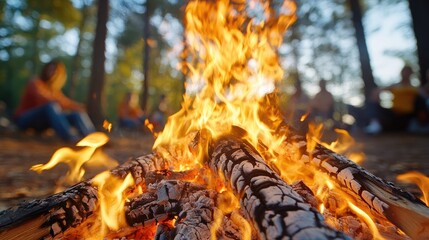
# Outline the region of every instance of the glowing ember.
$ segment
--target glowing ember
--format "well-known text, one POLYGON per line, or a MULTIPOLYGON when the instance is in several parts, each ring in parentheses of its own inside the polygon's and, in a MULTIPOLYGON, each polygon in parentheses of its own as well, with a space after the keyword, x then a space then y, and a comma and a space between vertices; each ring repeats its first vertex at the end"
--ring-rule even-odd
POLYGON ((155 128, 153 124, 154 123, 152 123, 147 119, 145 119, 144 123, 145 125, 150 131, 153 135, 154 137, 158 137, 159 133, 154 130, 155 128))
POLYGON ((106 120, 104 120, 103 123, 103 128, 107 130, 109 132, 111 132, 112 126, 113 126, 112 123, 111 123, 106 120))

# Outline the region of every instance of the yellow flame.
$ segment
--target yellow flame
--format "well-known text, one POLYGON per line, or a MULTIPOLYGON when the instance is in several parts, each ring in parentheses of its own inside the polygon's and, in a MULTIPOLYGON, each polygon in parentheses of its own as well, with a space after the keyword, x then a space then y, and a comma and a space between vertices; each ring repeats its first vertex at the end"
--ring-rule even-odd
POLYGON ((379 231, 371 217, 364 211, 352 203, 350 202, 348 202, 350 209, 358 215, 362 217, 370 229, 372 234, 373 234, 373 239, 385 239, 384 237, 380 235, 379 231))
POLYGON ((69 170, 64 179, 64 183, 68 185, 81 181, 85 173, 84 165, 88 164, 105 166, 109 168, 118 164, 106 155, 103 155, 102 151, 97 151, 97 149, 107 143, 109 139, 106 134, 98 132, 90 134, 77 143, 76 146, 83 147, 76 150, 66 147, 58 149, 51 158, 47 164, 37 164, 31 167, 30 169, 39 173, 45 170, 51 169, 60 163, 65 163, 69 166, 69 170))
MULTIPOLYGON (((346 195, 335 183, 331 182, 326 174, 320 173, 310 164, 302 164, 309 159, 301 159, 300 146, 290 146, 284 141, 288 134, 278 134, 278 130, 283 118, 279 111, 275 87, 283 78, 283 71, 279 63, 277 49, 283 41, 282 37, 287 29, 295 20, 296 5, 294 1, 286 0, 279 6, 274 6, 274 1, 253 0, 249 1, 241 0, 235 1, 220 0, 216 1, 189 1, 185 14, 186 56, 187 62, 182 64, 187 73, 186 93, 183 97, 181 110, 169 118, 164 129, 155 141, 154 148, 164 156, 178 161, 172 161, 174 170, 183 170, 202 166, 200 154, 197 158, 189 145, 190 139, 186 139, 198 132, 202 140, 232 132, 234 125, 245 129, 248 134, 245 138, 262 153, 266 161, 279 169, 282 177, 288 182, 303 180, 316 194, 322 204, 329 199, 332 192, 337 193, 340 200, 346 195)), ((323 125, 310 125, 310 131, 307 135, 307 151, 311 153, 321 141, 323 125)), ((338 142, 324 145, 336 151, 347 151, 345 145, 354 143, 346 131, 336 130, 340 137, 338 142)), ((212 237, 214 237, 224 215, 235 209, 229 205, 232 209, 221 207, 215 214, 215 223, 212 229, 212 237)), ((343 214, 348 206, 346 200, 329 205, 319 205, 323 211, 337 210, 332 205, 338 206, 338 210, 343 214)), ((220 189, 222 194, 228 194, 228 190, 220 189)), ((302 122, 307 117, 308 113, 302 117, 302 122)), ((200 152, 207 153, 203 147, 200 152)), ((150 128, 148 121, 146 125, 150 128)))
POLYGON ((240 228, 241 238, 243 240, 250 240, 251 238, 251 226, 249 222, 242 216, 236 211, 233 211, 231 215, 231 220, 240 228))
MULTIPOLYGON (((248 131, 247 140, 262 152, 268 164, 275 164, 281 175, 288 182, 303 180, 322 202, 321 211, 326 212, 336 208, 342 213, 347 206, 378 232, 374 223, 369 222, 370 216, 350 202, 342 200, 346 196, 336 184, 330 181, 328 176, 316 171, 311 164, 302 164, 309 159, 301 159, 300 146, 290 146, 284 141, 288 134, 278 134, 279 127, 283 120, 277 102, 275 87, 283 78, 283 71, 277 54, 278 48, 282 43, 286 29, 295 21, 296 3, 292 0, 284 0, 281 5, 274 5, 276 1, 250 0, 219 0, 215 1, 188 1, 185 14, 186 56, 187 63, 182 63, 187 72, 186 93, 183 97, 182 107, 180 111, 168 118, 166 125, 161 133, 155 133, 153 124, 146 120, 145 124, 157 138, 154 145, 158 153, 167 159, 172 158, 173 170, 181 171, 202 166, 201 158, 207 151, 199 145, 198 157, 195 157, 195 149, 189 144, 198 135, 201 142, 232 131, 235 125, 248 131), (333 203, 325 202, 334 192, 340 201, 333 203)), ((100 208, 106 229, 118 229, 124 223, 123 206, 126 199, 124 192, 132 182, 130 175, 123 182, 112 177, 107 172, 96 177, 94 183, 99 187, 100 208)), ((238 201, 231 191, 218 185, 212 184, 220 189, 217 204, 218 208, 214 213, 214 221, 210 236, 216 239, 216 231, 220 226, 225 215, 230 214, 234 222, 239 224, 244 239, 251 239, 250 225, 237 213, 238 201)), ((307 135, 307 151, 311 153, 320 142, 323 124, 310 126, 310 131, 307 135)), ((88 148, 94 148, 100 145, 93 140, 79 144, 88 148)), ((343 143, 334 143, 326 146, 340 150, 343 143)), ((344 137, 346 143, 350 138, 344 137)), ((308 114, 303 116, 303 121, 308 114)))
POLYGON ((320 142, 320 144, 333 151, 342 154, 346 155, 348 158, 356 163, 362 163, 365 158, 365 154, 362 152, 348 152, 351 148, 357 146, 356 142, 353 137, 349 134, 349 132, 343 129, 335 129, 335 131, 338 135, 339 136, 337 140, 329 144, 324 142, 320 142))
MULTIPOLYGON (((246 129, 250 133, 249 140, 256 145, 259 139, 271 142, 276 128, 281 119, 274 104, 269 104, 270 99, 269 95, 274 93, 276 83, 282 80, 283 74, 276 51, 282 42, 282 37, 288 27, 296 19, 294 14, 296 7, 293 1, 286 1, 274 12, 268 3, 264 5, 263 16, 259 19, 253 16, 246 1, 235 1, 231 5, 229 0, 217 1, 191 1, 187 4, 185 18, 188 55, 189 62, 185 64, 190 73, 187 82, 187 93, 184 97, 181 110, 169 118, 163 131, 156 140, 154 148, 169 145, 183 145, 182 137, 192 132, 205 129, 214 137, 230 131, 233 126, 239 126, 246 129)), ((199 164, 198 159, 192 164, 199 164)), ((180 149, 187 149, 186 145, 180 149)))
MULTIPOLYGON (((211 234, 211 239, 216 239, 216 233, 220 226, 225 215, 233 213, 235 210, 239 209, 240 205, 238 200, 232 191, 222 187, 219 194, 217 198, 216 205, 218 209, 215 211, 213 216, 214 220, 211 229, 210 228, 211 234)), ((236 223, 240 223, 239 227, 242 226, 242 232, 243 237, 245 236, 247 237, 242 239, 250 239, 251 230, 250 229, 250 224, 248 228, 245 225, 246 220, 242 219, 238 216, 234 216, 236 223)), ((234 221, 234 219, 230 220, 234 221)), ((233 216, 234 214, 230 215, 233 216)))
POLYGON ((109 230, 117 230, 121 227, 126 226, 125 213, 124 209, 124 205, 127 199, 126 193, 126 189, 134 185, 134 181, 132 175, 128 174, 124 179, 120 179, 110 173, 111 172, 106 171, 96 176, 92 181, 93 185, 97 186, 98 190, 98 196, 100 207, 100 211, 102 223, 101 233, 103 237, 109 230))
POLYGON ((429 206, 429 177, 428 177, 423 174, 419 172, 411 171, 413 172, 410 172, 398 175, 397 178, 398 181, 414 183, 415 184, 419 187, 423 195, 423 197, 421 200, 425 202, 427 206, 428 204, 429 206))

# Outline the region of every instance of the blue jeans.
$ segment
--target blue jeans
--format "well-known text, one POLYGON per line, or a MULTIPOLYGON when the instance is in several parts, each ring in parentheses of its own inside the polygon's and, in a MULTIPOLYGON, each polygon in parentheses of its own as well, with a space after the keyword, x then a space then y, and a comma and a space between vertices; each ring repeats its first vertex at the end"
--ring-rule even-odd
POLYGON ((143 124, 145 119, 147 118, 143 117, 140 117, 142 118, 120 118, 119 121, 119 126, 124 128, 131 129, 139 129, 143 124))
POLYGON ((63 113, 61 108, 56 102, 52 102, 39 107, 28 111, 24 113, 19 117, 14 120, 20 129, 25 129, 32 128, 38 131, 42 131, 49 128, 53 128, 57 135, 63 139, 67 141, 74 141, 81 137, 85 136, 95 131, 95 129, 87 114, 81 112, 77 112, 63 113), (76 128, 81 136, 73 135, 72 130, 71 132, 72 126, 76 128))

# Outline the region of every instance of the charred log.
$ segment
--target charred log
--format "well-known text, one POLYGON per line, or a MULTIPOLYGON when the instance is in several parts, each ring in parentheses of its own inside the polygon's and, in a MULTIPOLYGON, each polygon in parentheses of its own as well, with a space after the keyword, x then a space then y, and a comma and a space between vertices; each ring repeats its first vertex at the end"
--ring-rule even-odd
MULTIPOLYGON (((93 214, 97 206, 97 189, 91 185, 91 178, 90 180, 79 183, 62 192, 55 194, 44 199, 21 203, 19 206, 5 210, 0 213, 0 239, 4 239, 53 238, 60 235, 70 228, 76 227, 86 219, 93 214)), ((130 172, 133 176, 137 185, 144 183, 146 173, 157 170, 163 170, 166 166, 166 162, 158 156, 153 154, 149 154, 135 159, 131 159, 125 163, 112 170, 111 173, 116 176, 123 178, 130 172)))
POLYGON ((222 174, 227 186, 231 187, 236 196, 239 196, 240 204, 245 213, 247 218, 251 220, 256 231, 261 239, 277 239, 285 237, 290 237, 296 239, 347 239, 348 237, 342 233, 332 229, 325 223, 322 215, 310 205, 288 185, 268 166, 256 150, 251 145, 228 135, 229 139, 221 138, 214 141, 210 144, 209 150, 208 163, 213 172, 222 174))
POLYGON ((286 128, 280 131, 287 137, 285 141, 288 152, 294 152, 298 149, 300 156, 300 161, 306 164, 312 164, 320 171, 325 173, 347 192, 359 198, 371 209, 383 216, 398 227, 413 239, 420 239, 429 236, 429 208, 420 200, 412 194, 397 187, 392 183, 384 180, 372 174, 363 168, 359 166, 344 156, 336 153, 319 144, 316 147, 313 151, 309 152, 306 147, 308 143, 305 137, 293 133, 292 129, 286 128))
MULTIPOLYGON (((157 239, 211 239, 211 230, 214 219, 214 211, 216 211, 215 199, 217 194, 212 190, 208 190, 203 186, 188 182, 173 180, 163 180, 151 187, 156 188, 154 193, 152 188, 146 193, 130 201, 126 208, 127 223, 131 226, 154 226, 159 223, 155 237, 157 239), (167 221, 176 219, 174 226, 169 225, 167 221)), ((216 234, 224 239, 239 239, 240 233, 237 226, 232 223, 224 223, 225 227, 219 229, 216 234)))

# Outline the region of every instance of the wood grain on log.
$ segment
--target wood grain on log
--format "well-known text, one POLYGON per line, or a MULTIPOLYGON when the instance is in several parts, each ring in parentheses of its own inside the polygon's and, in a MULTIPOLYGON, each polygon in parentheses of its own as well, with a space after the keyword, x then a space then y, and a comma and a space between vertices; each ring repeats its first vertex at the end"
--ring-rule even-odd
POLYGON ((429 239, 429 208, 420 200, 412 194, 397 187, 392 183, 384 180, 372 174, 344 156, 336 153, 319 144, 315 148, 312 152, 308 152, 307 147, 308 142, 305 137, 294 133, 290 128, 278 132, 284 132, 286 147, 289 152, 295 152, 298 148, 300 155, 300 161, 305 164, 312 164, 320 171, 325 173, 338 184, 349 193, 359 198, 371 209, 383 216, 398 227, 413 239, 429 239))
POLYGON ((278 239, 286 237, 297 239, 347 239, 348 237, 342 233, 332 229, 324 222, 323 217, 318 211, 305 202, 302 197, 298 194, 287 184, 268 166, 256 150, 248 143, 242 140, 238 140, 231 136, 226 136, 211 142, 209 149, 208 163, 214 173, 220 173, 223 177, 226 185, 231 187, 236 196, 239 196, 241 206, 245 212, 247 217, 253 224, 261 239, 278 239))

